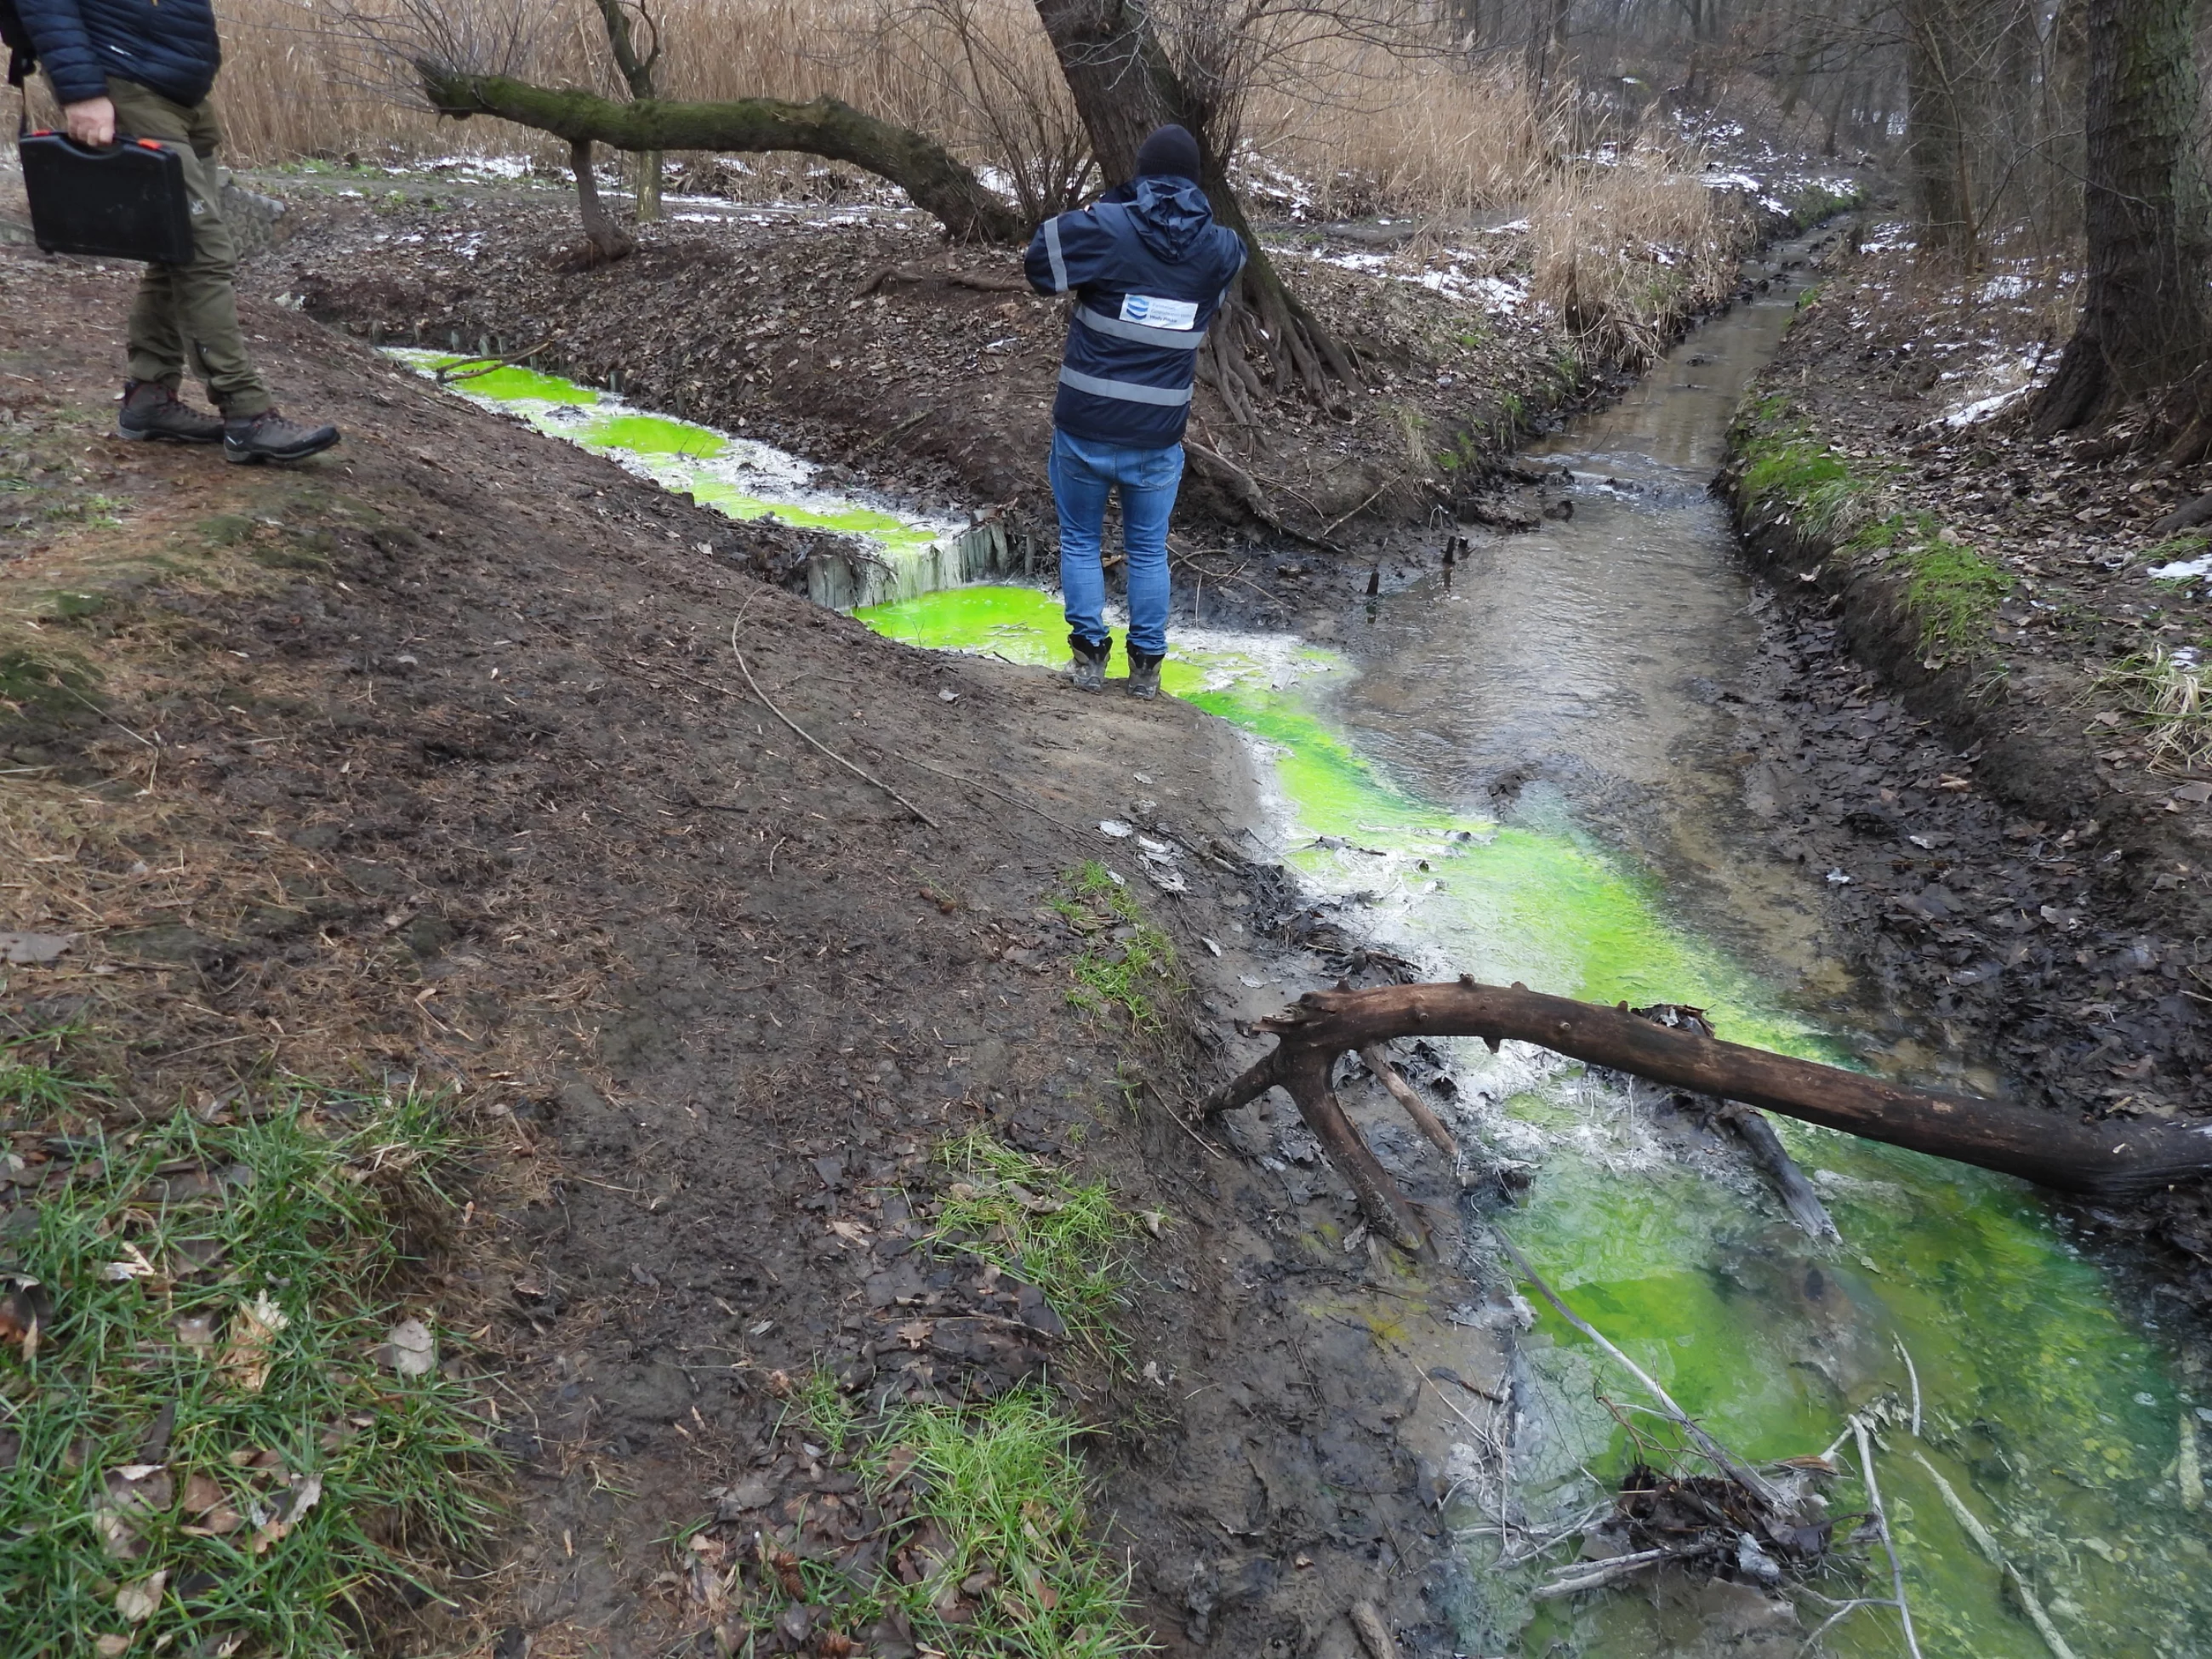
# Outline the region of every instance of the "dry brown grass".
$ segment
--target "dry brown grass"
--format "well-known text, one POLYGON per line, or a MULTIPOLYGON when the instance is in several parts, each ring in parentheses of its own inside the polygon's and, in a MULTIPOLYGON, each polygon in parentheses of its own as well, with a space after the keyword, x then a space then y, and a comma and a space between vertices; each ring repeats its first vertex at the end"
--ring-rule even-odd
MULTIPOLYGON (((1009 172, 1081 134, 1049 48, 1028 0, 668 0, 659 8, 669 44, 660 80, 666 95, 700 99, 827 94, 939 136, 972 160, 1009 172)), ((1247 140, 1266 161, 1305 180, 1316 214, 1382 210, 1437 215, 1518 202, 1542 168, 1545 146, 1528 98, 1508 73, 1469 71, 1440 57, 1405 57, 1346 41, 1303 49, 1292 74, 1274 75, 1252 92, 1244 120, 1247 140)), ((443 123, 381 89, 333 0, 234 0, 223 11, 228 59, 221 94, 236 154, 252 163, 347 155, 407 161, 449 153, 556 155, 516 129, 487 121, 443 123)), ((547 82, 590 86, 618 96, 595 13, 574 4, 551 9, 537 38, 530 72, 547 82)))
POLYGON ((1734 287, 1737 264, 1749 232, 1742 213, 1671 159, 1652 155, 1564 175, 1539 188, 1529 203, 1533 297, 1553 309, 1583 342, 1585 356, 1638 369, 1655 360, 1679 319, 1723 301, 1734 287))

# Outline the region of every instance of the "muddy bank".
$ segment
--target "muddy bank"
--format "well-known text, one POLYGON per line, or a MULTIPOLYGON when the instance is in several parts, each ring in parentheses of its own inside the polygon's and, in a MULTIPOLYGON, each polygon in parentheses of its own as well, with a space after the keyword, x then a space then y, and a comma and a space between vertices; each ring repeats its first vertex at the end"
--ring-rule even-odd
MULTIPOLYGON (((2212 953, 2204 943, 2212 908, 2205 861, 2212 830, 2202 775, 2164 755, 2121 672, 2204 639, 2186 587, 2145 576, 2189 552, 2153 526, 2201 482, 2142 457, 2033 439, 2004 409, 2003 384, 2023 382, 2039 313, 2002 281, 1960 291, 1922 283, 1902 256, 1877 248, 1848 263, 1802 313, 1735 428, 1725 488, 1751 556, 1816 672, 1804 710, 1838 754, 1803 753, 1778 777, 1778 811, 1808 775, 1822 785, 1808 819, 1847 829, 1855 845, 1837 867, 1850 882, 1835 898, 1855 961, 1901 1004, 1931 1010, 1951 1042, 1990 1054, 2007 1089, 2033 1107, 2102 1118, 2191 1119, 2212 1109, 2212 953)), ((2212 1215, 2201 1192, 2180 1190, 2136 1208, 2098 1210, 2087 1224, 2161 1245, 2170 1282, 2202 1306, 2212 1294, 2212 1215)))
MULTIPOLYGON (((763 533, 672 500, 614 466, 459 404, 362 348, 259 303, 247 318, 288 405, 337 418, 348 442, 319 466, 269 471, 106 437, 128 276, 13 254, 4 259, 7 473, 27 509, 4 566, 11 927, 69 936, 55 961, 8 969, 7 1017, 19 1027, 81 1020, 131 1110, 216 1096, 271 1075, 416 1078, 456 1089, 486 1148, 470 1225, 416 1281, 459 1374, 489 1379, 520 1521, 492 1593, 396 1639, 443 1651, 666 1651, 723 1618, 666 1541, 699 1526, 737 1552, 761 1531, 857 1572, 859 1544, 821 1531, 824 1493, 855 1503, 854 1469, 808 1447, 790 1384, 824 1372, 856 1403, 983 1401, 1041 1377, 1088 1424, 1100 1535, 1127 1561, 1139 1616, 1167 1651, 1351 1655, 1350 1603, 1374 1601, 1417 1653, 1439 1650, 1437 1475, 1451 1422, 1415 1358, 1465 1292, 1353 1247, 1352 1200, 1295 1146, 1287 1184, 1193 1140, 1167 1117, 1223 1020, 1263 1012, 1341 957, 1261 942, 1274 891, 1237 849, 1245 759, 1187 705, 1075 698, 1033 670, 915 653, 755 581, 763 533), (1133 1245, 1123 1364, 1068 1340, 1018 1280, 916 1243, 958 1174, 935 1149, 972 1129, 1111 1188, 1126 1212, 1154 1218, 1133 1245), (1048 905, 1086 859, 1118 866, 1181 963, 1154 1030, 1072 991, 1099 930, 1048 905), (1112 816, 1163 841, 1188 891, 1170 898, 1096 823, 1112 816), (859 778, 796 738, 766 702, 890 787, 859 778), (1385 1330, 1367 1318, 1379 1285, 1405 1316, 1385 1330)), ((916 1645, 896 1626, 865 1633, 887 1656, 916 1645)))
MULTIPOLYGON (((1005 505, 1025 527, 1049 527, 1042 441, 1065 322, 1060 306, 1029 293, 1014 250, 946 250, 930 222, 910 209, 861 202, 838 210, 752 208, 709 198, 678 202, 668 222, 641 228, 638 252, 609 268, 570 271, 556 256, 574 238, 573 204, 562 191, 456 188, 441 179, 348 201, 319 182, 263 177, 256 184, 288 195, 288 241, 251 279, 260 292, 375 341, 474 350, 537 349, 539 364, 669 412, 834 461, 918 504, 1005 505)), ((1279 398, 1259 430, 1238 427, 1213 389, 1201 385, 1194 408, 1190 476, 1178 514, 1193 551, 1267 538, 1279 525, 1342 550, 1346 524, 1420 521, 1438 514, 1512 527, 1535 523, 1547 500, 1501 461, 1518 441, 1620 384, 1561 321, 1530 301, 1527 222, 1485 228, 1381 225, 1283 227, 1269 234, 1273 254, 1303 298, 1356 359, 1362 379, 1332 410, 1279 398)), ((1834 210, 1840 185, 1798 179, 1788 204, 1771 204, 1729 223, 1747 246, 1834 210)), ((1677 336, 1713 296, 1686 290, 1659 331, 1677 336)), ((1654 291, 1687 283, 1688 252, 1662 249, 1654 291)))

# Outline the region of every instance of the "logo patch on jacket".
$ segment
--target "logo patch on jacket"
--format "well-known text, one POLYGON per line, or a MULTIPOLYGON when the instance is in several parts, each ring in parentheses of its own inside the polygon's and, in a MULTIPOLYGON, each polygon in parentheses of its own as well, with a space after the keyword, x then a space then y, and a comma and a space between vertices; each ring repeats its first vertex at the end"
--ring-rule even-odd
POLYGON ((1129 293, 1123 300, 1120 313, 1121 320, 1165 329, 1188 331, 1194 326, 1198 308, 1198 303, 1129 293))

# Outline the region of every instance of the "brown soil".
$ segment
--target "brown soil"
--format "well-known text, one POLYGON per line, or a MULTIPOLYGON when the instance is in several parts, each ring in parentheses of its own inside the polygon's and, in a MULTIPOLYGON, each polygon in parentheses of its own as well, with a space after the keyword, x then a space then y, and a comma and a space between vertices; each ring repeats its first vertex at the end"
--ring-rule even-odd
MULTIPOLYGON (((108 436, 129 273, 0 252, 0 452, 15 523, 0 567, 0 811, 10 927, 75 935, 58 962, 7 969, 4 1014, 19 1029, 78 1018, 136 1110, 288 1073, 315 1081, 398 1075, 453 1082, 489 1148, 477 1209, 425 1282, 497 1384, 519 1521, 490 1588, 457 1620, 425 1609, 422 1646, 500 1655, 712 1651, 706 1612, 664 1541, 721 1508, 720 1536, 848 1552, 787 1520, 805 1493, 851 1492, 851 1472, 805 1455, 775 1380, 827 1364, 866 1400, 979 1396, 1043 1374, 1091 1424, 1102 1524, 1165 1652, 1351 1656, 1350 1604, 1377 1601, 1415 1654, 1443 1651, 1439 1471, 1468 1404, 1420 1380, 1466 1285, 1328 1243, 1351 1227, 1350 1197, 1281 1122, 1282 1175, 1200 1146, 1168 1115, 1222 1020, 1267 1012, 1340 957, 1263 943, 1277 890, 1234 850, 1248 766, 1226 730, 1182 704, 1081 698, 1032 670, 913 653, 752 579, 788 551, 574 450, 477 412, 287 310, 250 302, 246 325, 288 408, 340 422, 343 447, 296 471, 227 468, 213 453, 119 443, 108 436), (1110 1180, 1128 1208, 1161 1211, 1124 1322, 1135 1376, 1054 1340, 1019 1285, 912 1249, 940 1181, 933 1146, 975 1125, 1110 1180), (1073 865, 1116 852, 1091 825, 1112 814, 1177 842, 1192 894, 1146 898, 1196 982, 1156 1038, 1069 1006, 1070 960, 1084 942, 1039 904, 1073 865), (732 640, 767 699, 933 820, 801 743, 746 686, 732 640)), ((1377 1127, 1384 1155, 1447 1220, 1457 1191, 1407 1131, 1377 1127)), ((1461 1372, 1477 1333, 1449 1332, 1461 1372)), ((910 1652, 895 1631, 864 1651, 910 1652)))
MULTIPOLYGON (((2212 481, 2106 441, 2036 441, 2016 415, 1954 429, 1937 418, 1966 399, 1973 374, 2033 350, 2052 321, 2041 308, 1981 281, 1964 286, 1924 281, 1901 252, 1868 253, 1850 264, 1794 327, 1761 387, 1786 404, 1771 418, 1795 422, 1888 485, 1894 510, 1920 511, 2000 568, 2012 589, 1969 648, 1930 654, 1894 564, 1838 552, 1832 541, 1739 500, 1747 539, 1814 673, 1802 690, 1803 725, 1825 740, 1788 758, 1768 793, 1782 821, 1816 834, 1823 819, 1858 843, 1838 866, 1852 882, 1838 897, 1856 959, 1899 1005, 1932 1013, 1946 1044, 1994 1056, 2009 1088, 2035 1103, 2087 1115, 2166 1118, 2212 1112, 2212 810, 2187 771, 2154 767, 2140 730, 2096 677, 2112 663, 2151 647, 2208 643, 2203 608, 2147 580, 2155 520, 2212 481)), ((2212 1306, 2212 1206, 2199 1186, 2124 1212, 2090 1212, 2088 1227, 2163 1245, 2166 1281, 2212 1306)))

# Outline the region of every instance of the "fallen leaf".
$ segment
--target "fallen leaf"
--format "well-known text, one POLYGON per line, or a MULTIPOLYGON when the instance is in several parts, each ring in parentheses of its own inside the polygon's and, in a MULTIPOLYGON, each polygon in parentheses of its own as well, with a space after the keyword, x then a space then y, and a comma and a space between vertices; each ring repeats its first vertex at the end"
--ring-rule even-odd
POLYGON ((208 1358, 216 1342, 213 1316, 180 1316, 175 1323, 174 1329, 179 1345, 195 1358, 208 1358))
POLYGON ((919 1350, 927 1343, 933 1331, 933 1322, 927 1320, 915 1320, 896 1327, 893 1333, 910 1349, 919 1350))
POLYGON ((402 1377, 428 1375, 436 1365, 435 1340, 431 1332, 420 1319, 410 1317, 394 1325, 387 1334, 386 1341, 379 1357, 402 1377))
POLYGON ((830 1230, 838 1237, 848 1243, 862 1246, 866 1244, 870 1231, 860 1224, 840 1219, 832 1219, 830 1224, 830 1230))
POLYGON ((174 1500, 174 1486, 170 1475, 162 1465, 135 1464, 112 1469, 105 1480, 108 1498, 119 1510, 155 1512, 166 1511, 174 1500))
POLYGON ((97 1638, 94 1648, 100 1659, 116 1659, 128 1650, 133 1639, 129 1635, 106 1634, 97 1638))
POLYGON ((10 964, 40 964, 54 961, 75 942, 76 935, 61 935, 34 932, 0 931, 0 958, 10 964))
POLYGON ((187 1513, 198 1518, 199 1526, 185 1529, 198 1535, 224 1536, 239 1529, 245 1522, 218 1481, 208 1474, 195 1473, 187 1477, 183 1504, 187 1513))
POLYGON ((136 1246, 126 1242, 123 1246, 126 1259, 104 1264, 100 1270, 100 1279, 111 1282, 125 1282, 135 1279, 153 1277, 157 1269, 136 1246))
POLYGON ((11 1288, 4 1298, 0 1298, 0 1340, 17 1345, 26 1363, 36 1358, 40 1338, 40 1323, 35 1305, 22 1287, 11 1288))
POLYGON ((289 1321, 264 1289, 251 1304, 240 1304, 230 1321, 230 1340, 220 1363, 221 1371, 246 1392, 259 1392, 265 1383, 272 1357, 270 1351, 276 1335, 286 1328, 289 1321))
POLYGON ((117 1593, 114 1602, 116 1611, 131 1624, 143 1623, 159 1608, 167 1574, 167 1570, 161 1570, 143 1579, 124 1585, 117 1593))
POLYGON ((257 1530, 251 1542, 251 1553, 260 1556, 290 1533, 302 1517, 319 1503, 322 1494, 322 1479, 319 1474, 310 1474, 302 1477, 276 1505, 276 1513, 257 1530))

